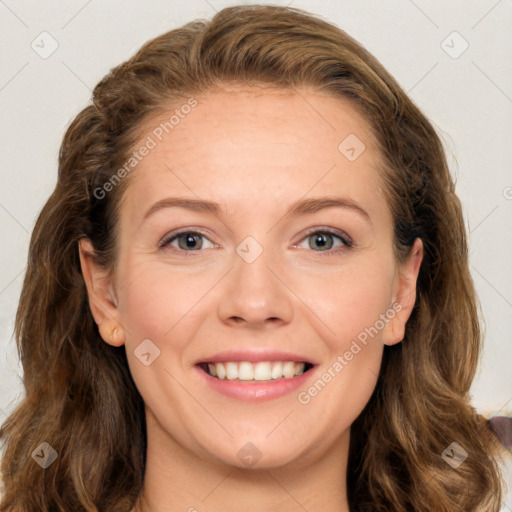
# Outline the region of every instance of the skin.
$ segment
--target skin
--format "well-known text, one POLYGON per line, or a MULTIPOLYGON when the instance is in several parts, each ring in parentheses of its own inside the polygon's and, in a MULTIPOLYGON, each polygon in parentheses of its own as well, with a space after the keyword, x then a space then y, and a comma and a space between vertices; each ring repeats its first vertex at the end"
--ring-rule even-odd
MULTIPOLYGON (((91 309, 105 342, 118 346, 125 344, 131 373, 146 405, 148 448, 144 488, 135 511, 239 510, 241 502, 245 511, 300 510, 348 511, 346 477, 350 427, 368 401, 376 385, 384 346, 401 342, 416 296, 416 281, 424 249, 417 238, 405 263, 398 265, 392 250, 393 224, 379 172, 379 154, 368 125, 348 101, 307 89, 289 92, 238 86, 227 87, 197 98, 199 103, 135 168, 121 208, 118 266, 112 276, 101 271, 91 258, 92 249, 86 240, 80 243, 80 257, 91 309), (199 380, 193 363, 226 349, 259 347, 298 352, 317 364, 303 387, 282 397, 263 401, 243 401, 222 395, 199 380), (298 392, 306 390, 346 352, 355 338, 397 302, 401 309, 308 404, 299 403, 298 392), (299 199, 341 195, 367 211, 369 219, 351 209, 334 207, 301 215, 285 215, 286 207, 299 199), (219 214, 175 208, 162 209, 143 222, 144 213, 157 201, 169 196, 205 199, 221 203, 219 214), (159 248, 159 242, 175 229, 203 232, 188 255, 176 238, 169 247, 159 248), (354 242, 350 248, 335 236, 326 235, 326 249, 314 244, 319 237, 305 231, 313 227, 341 230, 354 242), (143 339, 149 339, 160 349, 160 356, 146 367, 133 353, 143 339), (351 133, 365 143, 365 150, 352 162, 337 147, 351 133), (249 235, 264 249, 260 256, 248 264, 235 249, 249 235), (250 441, 262 456, 254 466, 248 467, 236 454, 250 441)), ((141 144, 160 122, 168 119, 175 107, 143 124, 141 144)))

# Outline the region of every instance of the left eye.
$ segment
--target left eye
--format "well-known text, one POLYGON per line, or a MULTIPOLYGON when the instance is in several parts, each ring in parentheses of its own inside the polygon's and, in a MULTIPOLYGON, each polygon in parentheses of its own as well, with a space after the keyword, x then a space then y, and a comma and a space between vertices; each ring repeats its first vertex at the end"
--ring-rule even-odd
POLYGON ((329 230, 316 230, 318 231, 311 232, 302 240, 304 241, 311 240, 311 242, 307 248, 313 249, 317 252, 328 252, 332 248, 334 243, 332 240, 333 238, 341 241, 341 247, 345 246, 350 247, 352 243, 346 238, 341 235, 336 233, 329 230))

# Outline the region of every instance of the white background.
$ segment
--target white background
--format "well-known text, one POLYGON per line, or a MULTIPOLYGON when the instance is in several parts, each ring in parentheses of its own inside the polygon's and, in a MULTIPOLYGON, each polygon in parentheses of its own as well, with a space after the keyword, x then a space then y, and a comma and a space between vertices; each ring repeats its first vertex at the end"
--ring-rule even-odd
MULTIPOLYGON (((397 0, 390 1, 286 0, 267 3, 297 7, 313 12, 336 24, 358 40, 383 63, 435 125, 446 144, 452 171, 457 181, 457 191, 463 203, 469 233, 471 269, 486 321, 486 343, 479 371, 472 388, 473 404, 483 414, 512 414, 512 200, 512 0, 451 1, 397 0)), ((22 396, 21 374, 13 334, 14 318, 26 264, 29 239, 36 217, 55 186, 57 174, 57 155, 65 129, 74 117, 89 101, 93 87, 113 67, 128 58, 147 40, 196 18, 209 18, 225 6, 248 2, 209 0, 132 2, 88 0, 51 2, 0 0, 0 31, 2 42, 0 73, 0 124, 2 148, 0 155, 0 227, 2 238, 0 277, 0 423, 22 396), (53 38, 59 47, 44 59, 30 45, 42 52, 50 50, 53 38)))

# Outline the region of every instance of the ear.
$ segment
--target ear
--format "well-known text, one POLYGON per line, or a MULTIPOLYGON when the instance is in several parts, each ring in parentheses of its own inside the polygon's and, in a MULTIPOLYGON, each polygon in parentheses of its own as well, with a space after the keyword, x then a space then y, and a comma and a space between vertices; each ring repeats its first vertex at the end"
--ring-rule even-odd
POLYGON ((111 275, 98 265, 95 256, 95 251, 89 238, 83 238, 78 241, 79 247, 79 255, 82 272, 88 295, 90 309, 93 317, 98 326, 101 335, 104 341, 114 346, 120 346, 124 344, 124 331, 119 321, 119 312, 117 308, 118 301, 114 291, 111 275))
POLYGON ((416 296, 416 285, 420 267, 423 259, 423 244, 420 238, 416 238, 410 249, 406 261, 398 268, 394 289, 392 304, 391 308, 394 310, 395 314, 386 326, 383 332, 383 343, 386 345, 393 345, 403 340, 405 333, 405 329, 406 323, 410 316, 415 304, 416 296))

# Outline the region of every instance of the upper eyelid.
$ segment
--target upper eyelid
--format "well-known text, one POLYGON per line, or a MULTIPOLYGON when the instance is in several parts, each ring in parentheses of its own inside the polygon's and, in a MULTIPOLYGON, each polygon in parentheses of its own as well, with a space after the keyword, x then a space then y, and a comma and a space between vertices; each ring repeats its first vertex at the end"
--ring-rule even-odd
POLYGON ((321 227, 313 227, 305 231, 306 232, 299 241, 301 241, 315 233, 327 233, 337 237, 347 242, 351 245, 353 244, 352 238, 344 231, 340 229, 334 228, 325 227, 319 226, 321 227))
POLYGON ((164 236, 159 243, 159 245, 166 243, 168 243, 177 237, 181 235, 190 233, 201 236, 208 239, 210 242, 214 243, 208 234, 199 229, 191 228, 183 228, 181 231, 178 227, 178 231, 172 231, 164 236))

